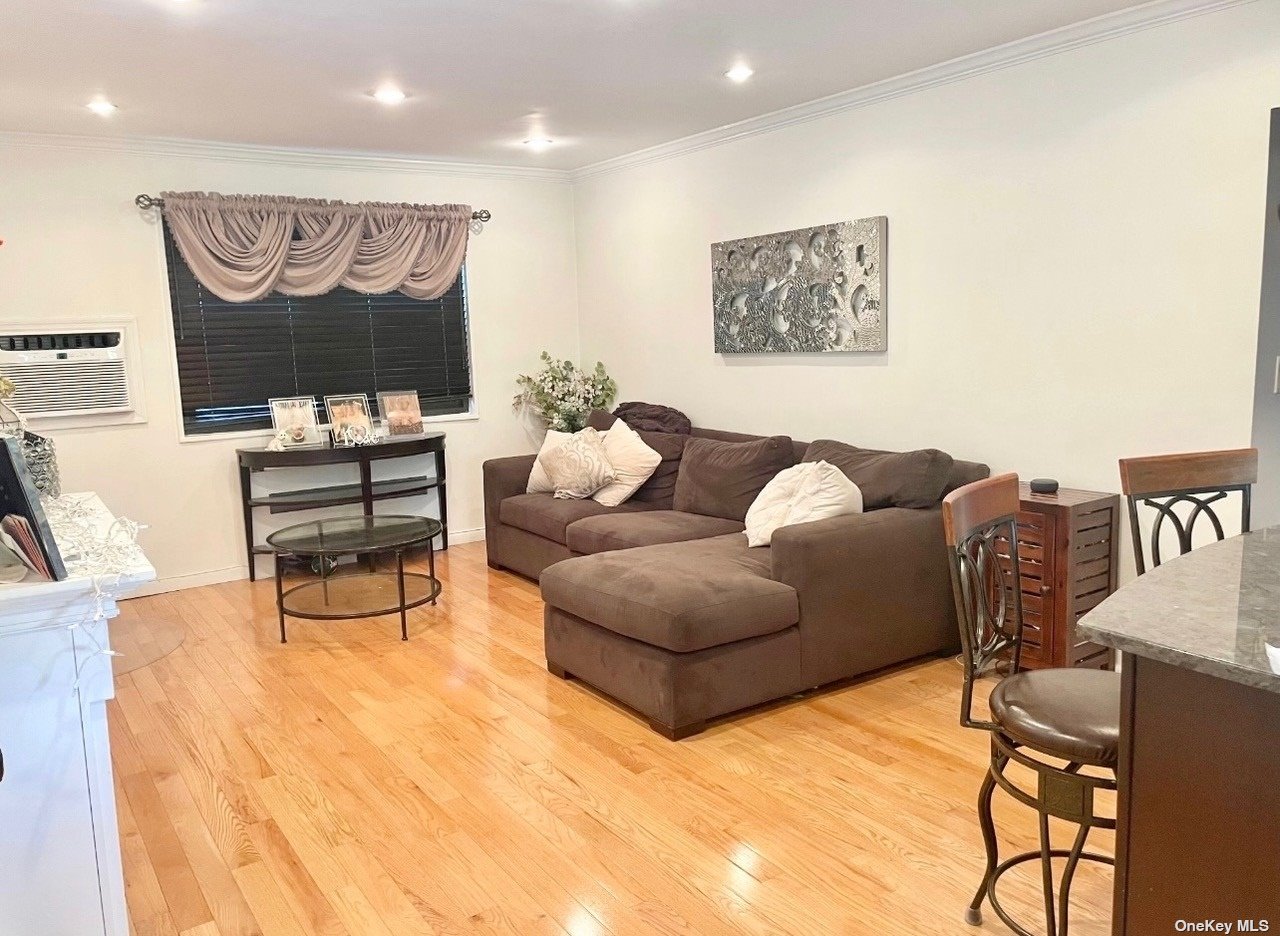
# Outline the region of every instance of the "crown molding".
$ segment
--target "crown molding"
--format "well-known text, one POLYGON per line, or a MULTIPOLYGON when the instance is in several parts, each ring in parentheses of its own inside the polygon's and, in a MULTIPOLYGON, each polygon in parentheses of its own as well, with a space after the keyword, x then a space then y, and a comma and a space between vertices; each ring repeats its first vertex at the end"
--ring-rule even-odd
POLYGON ((1255 2, 1251 0, 1158 0, 1090 19, 849 90, 594 163, 569 172, 574 183, 594 177, 659 162, 727 143, 894 99, 1153 28, 1255 2))
POLYGON ((11 146, 157 157, 198 158, 281 166, 374 171, 401 171, 474 178, 570 183, 570 171, 535 167, 506 166, 436 160, 425 158, 342 151, 330 151, 158 138, 127 138, 33 133, 0 130, 0 145, 11 146))

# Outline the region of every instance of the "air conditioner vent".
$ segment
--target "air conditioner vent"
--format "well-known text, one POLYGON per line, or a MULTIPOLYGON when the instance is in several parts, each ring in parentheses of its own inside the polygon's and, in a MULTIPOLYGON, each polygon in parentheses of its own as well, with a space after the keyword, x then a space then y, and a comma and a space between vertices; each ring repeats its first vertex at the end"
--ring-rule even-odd
POLYGON ((132 409, 128 363, 122 344, 122 331, 69 331, 38 334, 0 333, 0 373, 14 382, 16 390, 8 402, 25 417, 57 417, 128 412, 132 409))
POLYGON ((0 335, 0 350, 9 351, 64 350, 87 348, 117 348, 122 340, 119 332, 99 332, 97 333, 62 333, 31 335, 0 335))

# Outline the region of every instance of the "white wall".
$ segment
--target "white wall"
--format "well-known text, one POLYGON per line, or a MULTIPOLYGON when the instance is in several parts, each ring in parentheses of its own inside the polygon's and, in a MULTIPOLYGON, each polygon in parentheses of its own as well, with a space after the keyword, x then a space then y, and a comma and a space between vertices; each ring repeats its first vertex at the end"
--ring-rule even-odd
POLYGON ((653 163, 588 177, 574 188, 583 359, 606 362, 625 398, 672 403, 705 427, 839 439, 884 448, 936 447, 1027 476, 1054 476, 1067 485, 1118 491, 1118 456, 1249 445, 1270 106, 1280 104, 1280 3, 1260 2, 1111 40, 903 97, 653 163), (832 356, 717 356, 712 349, 709 244, 726 239, 881 214, 888 216, 888 353, 832 356))
MULTIPOLYGON (((477 535, 483 525, 479 466, 484 459, 529 450, 530 441, 509 410, 515 374, 535 367, 541 347, 572 358, 578 350, 571 188, 562 181, 421 164, 278 156, 193 147, 154 147, 152 152, 71 143, 66 145, 0 135, 0 316, 0 321, 33 324, 136 317, 140 329, 148 422, 139 425, 54 432, 65 490, 96 489, 114 510, 151 526, 141 541, 169 588, 243 576, 244 560, 235 448, 266 440, 204 440, 181 443, 163 252, 158 227, 131 204, 135 194, 188 189, 368 200, 469 203, 493 211, 493 221, 470 243, 468 271, 474 380, 479 419, 436 425, 447 432, 450 526, 456 536, 477 535)), ((258 512, 268 527, 300 519, 302 514, 271 516, 258 512)))
POLYGON ((243 557, 234 450, 243 440, 180 442, 160 232, 130 202, 136 193, 175 189, 283 193, 354 200, 459 201, 492 209, 495 219, 472 244, 468 260, 478 421, 446 423, 454 533, 481 529, 480 462, 530 449, 529 437, 508 409, 515 373, 535 367, 539 349, 608 363, 625 399, 661 401, 682 407, 701 425, 898 448, 934 446, 1026 475, 1052 475, 1071 485, 1115 490, 1121 455, 1242 445, 1249 443, 1266 177, 1268 109, 1280 103, 1280 4, 1267 0, 1199 17, 648 165, 580 179, 572 188, 559 179, 398 161, 271 154, 202 146, 107 146, 0 136, 0 322, 136 318, 141 329, 148 422, 138 426, 55 432, 66 489, 96 488, 116 510, 151 525, 143 543, 169 586, 242 576, 243 557), (880 355, 732 357, 711 351, 709 244, 719 240, 876 214, 889 216, 889 352, 880 355))

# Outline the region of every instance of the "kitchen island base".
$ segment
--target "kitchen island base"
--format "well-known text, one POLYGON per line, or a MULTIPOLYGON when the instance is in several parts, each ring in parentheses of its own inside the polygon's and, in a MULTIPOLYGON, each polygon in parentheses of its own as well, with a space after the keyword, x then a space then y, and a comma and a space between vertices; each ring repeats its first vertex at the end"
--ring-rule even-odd
POLYGON ((1280 694, 1145 657, 1125 653, 1123 660, 1116 880, 1113 932, 1117 936, 1147 936, 1188 931, 1185 925, 1209 920, 1232 924, 1232 933, 1280 931, 1280 694))

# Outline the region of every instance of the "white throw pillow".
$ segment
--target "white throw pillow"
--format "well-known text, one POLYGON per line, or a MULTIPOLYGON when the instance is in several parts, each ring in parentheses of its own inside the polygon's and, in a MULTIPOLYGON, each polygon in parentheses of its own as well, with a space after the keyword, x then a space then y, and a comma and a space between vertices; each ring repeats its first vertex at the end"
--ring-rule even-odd
POLYGON ((602 436, 594 428, 587 428, 573 434, 570 438, 546 453, 540 453, 536 461, 540 464, 554 487, 555 498, 582 499, 590 497, 593 493, 614 480, 614 471, 605 453, 602 436))
POLYGON ((531 471, 526 488, 526 493, 553 493, 556 487, 551 481, 541 463, 542 457, 572 438, 572 433, 553 430, 548 430, 531 471))
POLYGON ((605 454, 614 471, 614 481, 594 493, 591 498, 605 506, 616 507, 628 500, 655 472, 661 461, 661 455, 645 443, 636 431, 619 419, 602 435, 605 454))
POLYGON ((765 486, 750 507, 745 518, 746 533, 749 547, 770 545, 773 532, 780 527, 838 516, 863 512, 862 492, 840 469, 824 461, 797 464, 780 472, 765 486))

